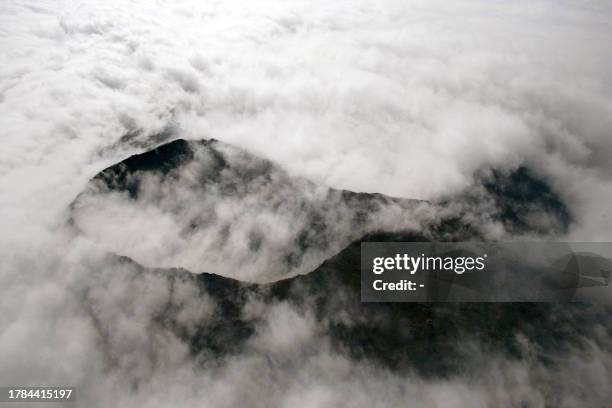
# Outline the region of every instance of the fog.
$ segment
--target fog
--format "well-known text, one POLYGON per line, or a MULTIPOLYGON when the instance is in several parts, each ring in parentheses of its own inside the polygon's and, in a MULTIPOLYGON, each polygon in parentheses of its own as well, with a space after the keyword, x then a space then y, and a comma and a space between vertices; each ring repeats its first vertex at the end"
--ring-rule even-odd
MULTIPOLYGON (((146 266, 179 266, 257 281, 305 272, 353 238, 345 224, 335 224, 336 247, 315 254, 295 270, 286 271, 275 261, 276 251, 297 226, 293 206, 279 218, 264 219, 243 201, 220 202, 212 195, 203 207, 232 209, 227 218, 244 227, 270 225, 270 252, 245 270, 251 260, 236 239, 219 253, 192 254, 198 241, 215 240, 215 227, 175 251, 161 251, 186 219, 167 224, 157 211, 137 207, 115 213, 117 222, 146 230, 154 245, 140 252, 143 243, 112 230, 102 246, 94 234, 103 234, 109 215, 101 210, 123 207, 102 203, 82 220, 90 234, 80 235, 67 228, 71 204, 100 170, 172 139, 216 139, 271 161, 291 177, 304 181, 307 200, 329 187, 435 201, 472 189, 481 170, 526 167, 548 182, 571 211, 573 222, 563 240, 603 241, 612 239, 609 203, 612 198, 612 52, 612 4, 607 1, 365 1, 118 1, 18 1, 0 3, 0 126, 3 130, 0 151, 0 287, 0 385, 68 384, 78 387, 79 406, 396 406, 410 404, 417 406, 601 406, 608 402, 612 363, 609 323, 597 328, 578 346, 564 350, 555 370, 530 355, 533 345, 526 343, 523 357, 514 361, 483 348, 467 335, 457 340, 470 357, 463 373, 444 379, 423 378, 417 373, 397 373, 368 361, 354 360, 333 348, 308 309, 299 310, 290 304, 248 304, 243 313, 257 317, 257 331, 240 352, 227 357, 205 356, 194 362, 185 341, 155 319, 170 304, 182 331, 215 317, 216 302, 187 283, 174 289, 160 276, 131 275, 130 266, 116 261, 107 251, 128 253, 146 266), (233 264, 223 262, 230 253, 233 264)), ((397 211, 382 212, 375 226, 396 228, 397 211)), ((406 225, 419 226, 419 219, 406 218, 406 225)))

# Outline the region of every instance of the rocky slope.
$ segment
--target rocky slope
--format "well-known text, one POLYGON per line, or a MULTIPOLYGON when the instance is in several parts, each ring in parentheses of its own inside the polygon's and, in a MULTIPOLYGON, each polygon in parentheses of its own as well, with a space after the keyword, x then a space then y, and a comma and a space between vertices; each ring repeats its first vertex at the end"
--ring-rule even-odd
MULTIPOLYGON (((523 167, 511 173, 492 172, 483 184, 439 204, 330 189, 288 175, 272 163, 220 142, 178 140, 132 157, 99 173, 71 207, 71 223, 78 231, 116 255, 109 255, 113 267, 105 271, 130 284, 169 288, 165 303, 158 308, 157 325, 186 341, 194 357, 206 361, 237 352, 248 345, 270 306, 284 302, 314 319, 320 337, 327 338, 338 353, 400 371, 418 370, 422 375, 445 376, 460 372, 470 360, 465 339, 517 360, 527 358, 524 343, 532 344, 539 350, 535 358, 552 365, 568 348, 585 346, 584 339, 592 336, 610 317, 610 310, 584 305, 528 304, 366 304, 360 302, 360 241, 416 241, 436 239, 485 239, 484 218, 510 231, 563 232, 571 220, 568 209, 546 184, 523 167), (209 297, 215 306, 213 317, 193 316, 187 323, 181 315, 184 300, 178 299, 174 287, 192 287, 193 296, 209 297), (543 223, 537 214, 547 214, 547 221, 543 223)), ((84 296, 84 306, 96 320, 95 302, 84 296)), ((105 327, 99 327, 101 339, 107 336, 105 327)))

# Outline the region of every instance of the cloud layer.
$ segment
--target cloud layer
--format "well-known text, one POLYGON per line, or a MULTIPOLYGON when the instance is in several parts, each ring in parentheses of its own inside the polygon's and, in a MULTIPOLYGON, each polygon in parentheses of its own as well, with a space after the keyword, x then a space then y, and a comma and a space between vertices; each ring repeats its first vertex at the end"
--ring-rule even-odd
MULTIPOLYGON (((414 198, 432 198, 470 185, 474 172, 484 167, 511 167, 526 163, 550 178, 581 215, 582 226, 576 229, 576 239, 606 239, 610 218, 599 203, 609 198, 611 92, 612 58, 606 48, 612 35, 609 25, 610 5, 605 2, 570 1, 502 2, 465 1, 458 3, 347 0, 329 3, 263 1, 246 5, 236 2, 183 2, 161 3, 112 1, 78 6, 53 2, 6 2, 2 7, 3 34, 0 38, 3 60, 0 110, 5 137, 0 167, 3 190, 12 190, 4 207, 21 207, 35 188, 46 204, 35 211, 44 222, 47 211, 57 212, 97 169, 144 146, 151 131, 174 127, 186 138, 212 137, 233 143, 278 162, 291 172, 330 186, 414 198), (116 144, 127 132, 133 134, 132 144, 116 144)), ((15 209, 20 224, 28 218, 23 209, 15 209)))
MULTIPOLYGON (((525 343, 526 358, 514 361, 475 346, 474 359, 462 376, 430 380, 412 373, 398 374, 337 352, 321 334, 312 313, 285 303, 266 305, 251 303, 245 311, 259 317, 256 335, 240 353, 227 359, 191 360, 186 343, 156 319, 160 308, 171 307, 184 331, 214 316, 216 303, 187 284, 174 289, 158 276, 129 279, 130 267, 109 259, 89 241, 58 228, 67 220, 67 207, 92 177, 106 166, 172 138, 217 138, 272 160, 293 176, 305 177, 321 185, 425 200, 451 196, 473 185, 475 175, 490 168, 511 169, 524 165, 549 182, 575 217, 566 239, 607 240, 612 238, 609 203, 612 199, 612 53, 611 3, 606 1, 381 1, 360 0, 318 1, 107 1, 91 2, 15 0, 0 3, 0 126, 3 134, 0 150, 0 245, 0 384, 73 384, 81 387, 80 399, 88 406, 243 406, 247 400, 262 406, 398 406, 410 401, 422 406, 545 406, 600 406, 608 401, 611 365, 609 320, 601 321, 582 346, 566 350, 553 371, 532 344, 525 343)), ((469 351, 470 339, 458 339, 469 351)))

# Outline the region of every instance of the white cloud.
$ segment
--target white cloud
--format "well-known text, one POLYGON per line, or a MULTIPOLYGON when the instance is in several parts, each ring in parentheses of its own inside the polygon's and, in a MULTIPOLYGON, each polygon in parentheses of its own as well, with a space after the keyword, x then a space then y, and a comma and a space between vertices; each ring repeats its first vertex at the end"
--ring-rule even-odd
MULTIPOLYGON (((508 362, 481 370, 484 377, 424 384, 419 378, 397 376, 332 354, 306 318, 295 334, 307 346, 299 347, 293 365, 278 366, 249 349, 217 371, 196 376, 191 362, 185 360, 185 344, 150 323, 156 308, 168 298, 167 286, 144 283, 131 287, 102 273, 117 270, 86 243, 61 236, 55 229, 65 221, 65 209, 93 175, 110 164, 156 143, 147 137, 165 128, 177 129, 175 136, 220 139, 272 159, 290 172, 325 185, 416 198, 432 198, 457 192, 472 183, 473 172, 483 167, 511 167, 524 162, 549 179, 577 218, 568 239, 610 240, 612 96, 611 5, 606 1, 382 1, 359 0, 319 1, 104 1, 79 3, 64 1, 3 1, 0 5, 0 226, 0 287, 0 384, 53 381, 84 386, 84 401, 103 406, 167 405, 177 399, 187 405, 238 406, 254 395, 265 405, 294 406, 310 400, 315 405, 373 406, 383 389, 387 406, 415 400, 425 406, 488 406, 521 395, 537 407, 548 376, 558 381, 566 405, 575 405, 580 397, 601 405, 606 393, 598 388, 610 375, 610 350, 596 347, 569 359, 561 376, 535 364, 518 366, 508 362), (112 329, 106 350, 77 298, 84 287, 91 287, 90 300, 103 326, 112 329), (116 370, 109 376, 107 350, 117 355, 116 370), (129 131, 135 136, 130 143, 119 141, 129 131), (504 392, 509 381, 515 394, 504 392), (138 383, 140 392, 128 393, 138 383)), ((215 305, 194 298, 187 286, 175 294, 188 305, 178 319, 187 326, 215 305)), ((293 312, 276 310, 262 329, 260 342, 286 325, 293 312)))

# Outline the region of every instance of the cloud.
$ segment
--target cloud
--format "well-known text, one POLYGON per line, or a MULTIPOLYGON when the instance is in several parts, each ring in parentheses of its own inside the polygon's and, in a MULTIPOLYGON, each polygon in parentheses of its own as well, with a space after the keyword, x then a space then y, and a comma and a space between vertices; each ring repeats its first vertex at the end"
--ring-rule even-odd
MULTIPOLYGON (((3 189, 19 190, 20 179, 43 179, 56 190, 36 212, 53 218, 95 171, 140 148, 115 144, 127 132, 140 129, 139 140, 172 124, 187 138, 212 137, 235 144, 276 161, 292 173, 334 187, 428 200, 471 185, 474 173, 484 167, 530 165, 549 178, 582 215, 582 228, 575 229, 575 239, 605 238, 609 230, 604 205, 609 190, 609 140, 612 60, 605 46, 612 35, 606 19, 612 12, 608 2, 500 2, 466 1, 450 5, 439 2, 353 1, 315 4, 299 1, 255 4, 174 2, 155 6, 147 2, 124 3, 117 0, 78 8, 73 5, 9 3, 3 7, 3 59, 12 62, 3 66, 0 109, 5 135, 1 164, 3 189)), ((10 207, 27 200, 28 191, 15 191, 10 207)))
POLYGON ((381 230, 419 229, 432 218, 433 206, 414 200, 395 200, 378 196, 363 196, 316 185, 304 179, 290 176, 272 163, 229 145, 214 141, 201 142, 178 140, 118 164, 97 175, 71 206, 70 219, 78 231, 108 251, 127 256, 148 267, 182 267, 195 272, 211 272, 238 279, 252 281, 272 281, 311 271, 326 259, 366 233, 381 230))
MULTIPOLYGON (((512 360, 496 354, 474 353, 474 366, 458 377, 434 380, 389 370, 349 358, 331 347, 310 313, 288 304, 263 305, 255 339, 235 356, 192 362, 186 342, 157 320, 160 309, 170 305, 182 329, 189 332, 197 322, 214 318, 215 303, 187 283, 172 290, 163 278, 152 276, 129 280, 130 267, 105 258, 90 242, 57 229, 67 221, 67 207, 99 170, 171 138, 217 138, 272 160, 291 175, 305 177, 320 185, 423 199, 446 198, 471 187, 477 174, 490 168, 510 170, 523 164, 548 182, 575 217, 566 239, 610 240, 612 223, 608 210, 611 196, 612 56, 610 52, 612 4, 606 1, 498 1, 468 0, 459 2, 386 0, 215 2, 176 1, 160 2, 111 0, 85 3, 15 0, 0 4, 0 126, 3 135, 0 150, 0 287, 0 384, 73 384, 81 387, 80 400, 91 406, 159 406, 178 405, 243 406, 246 400, 262 406, 342 406, 403 405, 408 401, 424 406, 541 406, 552 400, 556 406, 600 406, 608 401, 611 366, 609 333, 605 327, 584 346, 564 350, 552 368, 537 358, 512 360)), ((150 224, 151 236, 164 249, 177 224, 156 212, 122 208, 117 219, 150 224)), ((253 223, 254 213, 241 218, 241 203, 224 203, 226 217, 253 223)), ((118 242, 136 252, 143 242, 124 235, 118 242)), ((285 237, 283 227, 271 217, 269 237, 285 237)), ((91 216, 92 230, 104 233, 104 224, 91 216)), ((267 213, 257 221, 265 226, 267 213)))

